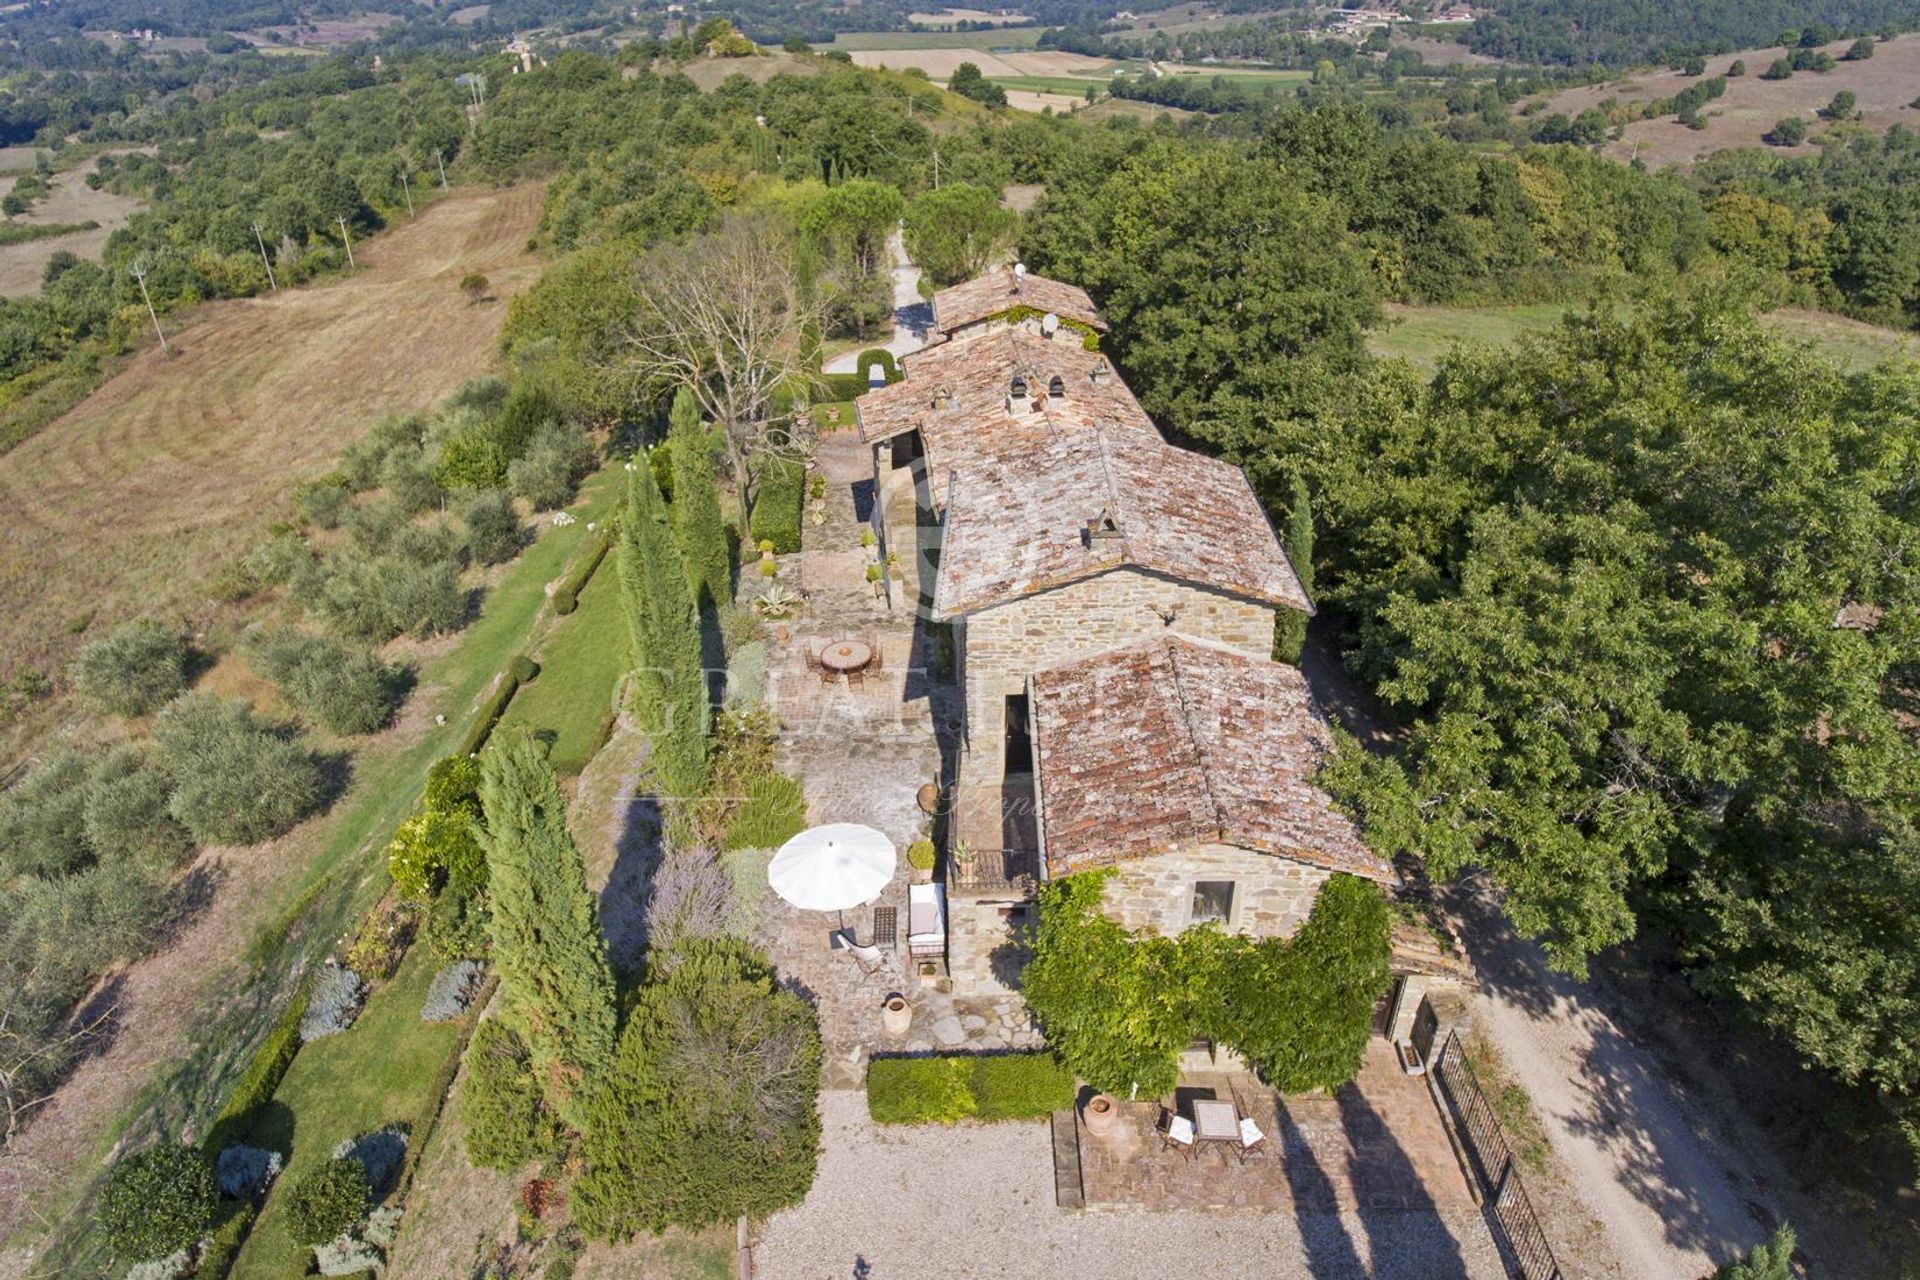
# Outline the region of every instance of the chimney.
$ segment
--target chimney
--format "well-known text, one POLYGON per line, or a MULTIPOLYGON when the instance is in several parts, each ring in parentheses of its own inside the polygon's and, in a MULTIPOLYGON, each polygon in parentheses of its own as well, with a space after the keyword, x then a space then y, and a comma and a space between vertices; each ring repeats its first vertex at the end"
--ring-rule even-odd
POLYGON ((1087 526, 1087 535, 1090 542, 1105 539, 1120 539, 1123 534, 1118 524, 1111 503, 1104 506, 1099 513, 1087 526))
POLYGON ((950 390, 945 387, 938 387, 934 392, 931 406, 936 412, 947 409, 952 398, 950 390))
POLYGON ((1066 395, 1066 388, 1064 380, 1059 374, 1051 376, 1048 386, 1047 393, 1050 397, 1064 399, 1066 395))
POLYGON ((1090 370, 1088 375, 1090 383, 1096 386, 1103 385, 1112 370, 1104 359, 1097 362, 1090 370))
POLYGON ((1011 380, 1007 400, 1007 406, 1010 411, 1023 411, 1027 408, 1028 386, 1024 376, 1016 373, 1011 380))

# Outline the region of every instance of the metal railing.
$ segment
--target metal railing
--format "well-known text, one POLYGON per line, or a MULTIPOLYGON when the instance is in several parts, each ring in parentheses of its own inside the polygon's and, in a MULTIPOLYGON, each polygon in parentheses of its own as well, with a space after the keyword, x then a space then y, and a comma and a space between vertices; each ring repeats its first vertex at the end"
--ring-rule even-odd
POLYGON ((970 849, 966 858, 948 857, 947 886, 950 895, 1016 895, 1022 898, 1030 897, 1037 883, 1038 860, 1036 851, 1031 849, 970 849))
POLYGON ((1478 1083, 1457 1033, 1451 1032, 1429 1068, 1490 1208, 1495 1238, 1510 1269, 1523 1280, 1561 1280, 1561 1272, 1522 1183, 1515 1159, 1494 1111, 1478 1083))

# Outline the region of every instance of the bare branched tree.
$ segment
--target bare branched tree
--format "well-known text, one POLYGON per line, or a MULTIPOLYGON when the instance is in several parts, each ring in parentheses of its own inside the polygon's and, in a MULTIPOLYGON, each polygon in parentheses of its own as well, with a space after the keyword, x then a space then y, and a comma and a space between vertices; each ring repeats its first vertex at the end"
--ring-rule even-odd
POLYGON ((88 1010, 84 1016, 63 1026, 49 1027, 34 1015, 37 1011, 17 1000, 0 1001, 0 1151, 9 1147, 34 1112, 51 1100, 55 1083, 88 1042, 110 1025, 118 1004, 88 1010))
POLYGON ((634 374, 691 390, 708 416, 723 427, 730 468, 747 515, 751 516, 760 461, 767 452, 793 446, 791 422, 772 420, 777 391, 811 382, 804 336, 818 325, 820 306, 798 270, 796 246, 788 228, 771 215, 741 215, 728 218, 718 230, 658 249, 639 262, 633 279, 636 309, 623 337, 627 363, 634 374))

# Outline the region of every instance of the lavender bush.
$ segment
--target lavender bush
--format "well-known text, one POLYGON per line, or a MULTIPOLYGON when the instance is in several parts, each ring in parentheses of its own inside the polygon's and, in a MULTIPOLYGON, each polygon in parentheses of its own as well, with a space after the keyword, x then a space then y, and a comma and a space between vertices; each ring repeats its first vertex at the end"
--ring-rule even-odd
POLYGON ((329 961, 315 980, 309 998, 307 1009, 300 1026, 302 1041, 311 1041, 348 1030, 356 1019, 366 994, 366 985, 357 973, 329 961))
POLYGON ((484 967, 479 961, 464 959, 455 962, 440 970, 431 982, 421 1010, 421 1018, 428 1022, 443 1022, 462 1016, 470 1009, 483 984, 484 967))

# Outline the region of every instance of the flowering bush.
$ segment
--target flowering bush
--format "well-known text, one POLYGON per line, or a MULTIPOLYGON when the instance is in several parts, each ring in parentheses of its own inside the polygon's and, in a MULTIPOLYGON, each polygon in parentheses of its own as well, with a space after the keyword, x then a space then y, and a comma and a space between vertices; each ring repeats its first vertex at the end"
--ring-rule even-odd
POLYGON ((165 1257, 138 1263, 127 1271, 125 1280, 173 1280, 188 1273, 190 1255, 183 1249, 165 1257))
POLYGON ((350 1234, 343 1234, 327 1244, 315 1246, 316 1265, 321 1275, 331 1277, 360 1275, 381 1270, 384 1266, 384 1257, 375 1246, 350 1234))
POLYGON ((424 1022, 441 1022, 460 1017, 470 1009, 483 984, 484 966, 478 961, 463 959, 446 966, 437 973, 432 981, 422 1006, 421 1017, 424 1022))
POLYGON ((283 1169, 283 1158, 280 1152, 235 1143, 221 1151, 216 1162, 215 1177, 220 1194, 231 1199, 252 1200, 262 1194, 283 1169))
POLYGON ((357 1018, 366 990, 364 981, 351 970, 330 962, 315 979, 300 1026, 302 1042, 315 1040, 347 1030, 357 1018))

